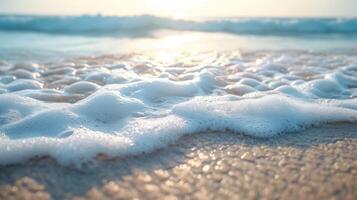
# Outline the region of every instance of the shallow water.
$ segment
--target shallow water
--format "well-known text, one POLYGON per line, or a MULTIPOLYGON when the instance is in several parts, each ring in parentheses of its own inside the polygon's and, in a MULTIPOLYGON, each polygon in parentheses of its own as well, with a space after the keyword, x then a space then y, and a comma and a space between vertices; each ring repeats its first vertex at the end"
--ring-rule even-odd
POLYGON ((0 49, 0 104, 0 164, 6 164, 20 162, 35 156, 50 155, 63 164, 75 163, 76 164, 93 159, 99 152, 111 156, 126 156, 154 150, 173 142, 183 135, 209 131, 224 132, 228 131, 258 137, 269 137, 302 130, 314 125, 325 123, 350 122, 355 123, 357 119, 357 41, 353 35, 346 35, 325 34, 280 36, 232 35, 225 33, 211 33, 161 30, 153 32, 150 37, 130 38, 99 36, 53 34, 7 30, 0 33, 3 45, 0 49))

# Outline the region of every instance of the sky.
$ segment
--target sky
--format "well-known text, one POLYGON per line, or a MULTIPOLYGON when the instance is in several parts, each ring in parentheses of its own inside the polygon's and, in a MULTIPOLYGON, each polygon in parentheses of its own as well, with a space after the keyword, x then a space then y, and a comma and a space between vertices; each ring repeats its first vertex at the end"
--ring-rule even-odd
POLYGON ((240 16, 260 16, 283 17, 295 16, 302 17, 357 17, 357 0, 0 0, 0 13, 6 14, 11 13, 11 14, 62 15, 100 14, 107 15, 141 15, 146 14, 179 18, 202 17, 217 17, 240 16))

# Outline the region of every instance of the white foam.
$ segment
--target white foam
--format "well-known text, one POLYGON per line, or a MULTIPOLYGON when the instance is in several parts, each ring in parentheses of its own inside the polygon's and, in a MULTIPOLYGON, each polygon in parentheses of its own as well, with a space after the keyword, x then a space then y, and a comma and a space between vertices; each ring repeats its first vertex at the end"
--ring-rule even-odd
POLYGON ((91 160, 100 152, 111 156, 126 156, 150 151, 167 145, 183 135, 209 131, 228 131, 258 137, 269 137, 290 132, 300 131, 313 125, 338 122, 357 122, 357 100, 356 67, 357 60, 354 54, 333 55, 328 53, 320 54, 294 51, 288 52, 261 51, 244 53, 230 52, 217 54, 213 53, 197 61, 198 57, 186 58, 185 64, 179 63, 166 65, 141 55, 142 57, 131 56, 119 61, 114 55, 103 58, 81 58, 70 63, 52 64, 45 66, 33 64, 7 68, 0 77, 2 93, 0 99, 0 164, 17 163, 36 156, 51 156, 64 164, 79 164, 91 160), (20 68, 38 74, 24 79, 17 79, 11 74, 20 68))
POLYGON ((230 130, 236 132, 258 137, 264 137, 276 135, 280 133, 296 131, 303 129, 310 126, 326 122, 349 121, 357 121, 357 111, 320 104, 301 101, 281 95, 269 95, 260 98, 239 100, 231 97, 226 97, 196 98, 192 100, 175 106, 173 112, 192 120, 192 123, 202 126, 202 131, 210 130, 215 131, 221 131, 230 130))
POLYGON ((80 82, 76 82, 64 88, 64 92, 68 93, 69 94, 82 94, 91 93, 97 90, 100 87, 97 84, 85 81, 78 81, 80 82))
MULTIPOLYGON (((164 116, 148 117, 135 116, 139 111, 143 111, 145 107, 140 101, 123 98, 115 91, 97 92, 87 99, 72 105, 57 105, 56 108, 46 109, 27 116, 15 122, 2 126, 1 131, 6 134, 0 140, 1 146, 0 163, 5 164, 21 161, 36 156, 49 155, 54 157, 64 164, 74 163, 79 164, 83 161, 91 160, 97 153, 104 153, 110 156, 121 156, 135 154, 165 146, 185 134, 208 131, 231 131, 258 137, 267 137, 286 132, 297 131, 317 124, 331 122, 352 122, 357 120, 357 111, 350 109, 327 104, 309 103, 292 99, 288 97, 279 95, 271 95, 255 99, 238 99, 232 96, 198 97, 186 102, 175 105, 170 113, 164 116)), ((356 100, 348 103, 356 105, 356 100)))
POLYGON ((34 80, 24 79, 18 79, 6 85, 5 88, 10 91, 16 91, 28 89, 41 89, 43 86, 43 84, 38 81, 34 80))

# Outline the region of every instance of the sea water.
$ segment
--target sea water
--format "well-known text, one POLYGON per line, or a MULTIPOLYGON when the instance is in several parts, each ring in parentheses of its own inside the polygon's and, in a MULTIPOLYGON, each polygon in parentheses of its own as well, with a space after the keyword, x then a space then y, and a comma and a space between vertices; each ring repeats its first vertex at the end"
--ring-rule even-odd
POLYGON ((228 132, 256 137, 280 137, 289 132, 298 132, 315 125, 343 122, 357 123, 357 19, 295 19, 237 18, 189 20, 177 20, 148 16, 117 17, 93 16, 68 17, 0 16, 0 165, 22 162, 37 156, 50 156, 63 164, 80 164, 94 159, 97 154, 104 154, 111 157, 134 155, 164 147, 184 135, 202 132, 228 132))

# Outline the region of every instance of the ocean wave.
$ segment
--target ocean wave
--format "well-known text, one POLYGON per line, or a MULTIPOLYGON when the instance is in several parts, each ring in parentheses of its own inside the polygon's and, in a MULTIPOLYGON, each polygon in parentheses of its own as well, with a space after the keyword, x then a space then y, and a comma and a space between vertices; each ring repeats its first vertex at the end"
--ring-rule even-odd
POLYGON ((310 34, 357 34, 357 19, 353 18, 348 19, 330 18, 236 18, 228 18, 197 20, 181 20, 147 15, 137 16, 110 16, 94 15, 72 16, 26 16, 4 15, 0 17, 0 30, 15 31, 29 31, 45 33, 58 34, 100 35, 123 36, 146 36, 152 31, 164 29, 183 31, 220 32, 238 34, 260 34, 283 35, 310 34))

